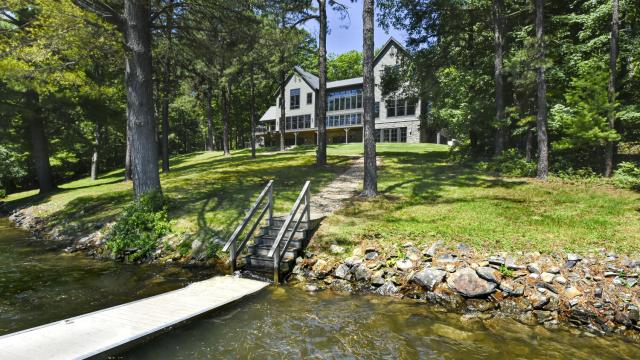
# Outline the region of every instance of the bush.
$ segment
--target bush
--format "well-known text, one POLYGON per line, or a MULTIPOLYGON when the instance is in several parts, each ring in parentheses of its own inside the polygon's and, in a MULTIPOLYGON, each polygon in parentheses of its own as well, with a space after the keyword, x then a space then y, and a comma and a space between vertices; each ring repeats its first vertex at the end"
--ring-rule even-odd
POLYGON ((583 181, 586 180, 593 181, 597 181, 602 180, 602 177, 589 167, 573 168, 568 165, 565 169, 554 172, 554 175, 564 180, 579 180, 583 181))
POLYGON ((631 162, 621 162, 618 166, 614 174, 613 179, 614 184, 618 187, 636 190, 640 190, 640 168, 635 164, 631 162))
POLYGON ((6 190, 1 188, 0 189, 0 199, 3 198, 7 197, 6 196, 6 190))
POLYGON ((157 248, 159 238, 168 233, 171 229, 167 213, 167 207, 160 192, 153 192, 145 195, 138 201, 127 206, 108 236, 107 247, 117 256, 123 256, 128 261, 135 261, 143 258, 157 248))
POLYGON ((535 176, 537 167, 536 163, 527 161, 516 149, 505 150, 501 155, 482 165, 488 170, 496 172, 502 175, 518 177, 528 177, 535 176))

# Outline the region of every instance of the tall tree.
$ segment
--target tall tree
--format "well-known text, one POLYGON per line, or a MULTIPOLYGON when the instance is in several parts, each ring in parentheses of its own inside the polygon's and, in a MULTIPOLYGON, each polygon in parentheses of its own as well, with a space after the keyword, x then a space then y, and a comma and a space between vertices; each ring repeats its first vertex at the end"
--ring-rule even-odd
POLYGON ((494 66, 495 90, 496 120, 496 129, 494 147, 494 155, 500 155, 504 149, 505 133, 505 106, 504 83, 503 67, 504 47, 504 24, 503 13, 504 5, 503 0, 492 0, 493 25, 494 29, 494 45, 495 49, 494 66))
POLYGON ((537 65, 536 70, 537 96, 537 114, 536 125, 538 145, 538 154, 537 177, 543 179, 547 178, 549 165, 548 158, 547 112, 546 85, 545 79, 544 58, 544 0, 536 0, 535 6, 536 16, 535 15, 537 65))
POLYGON ((373 68, 374 48, 374 0, 363 0, 363 100, 364 160, 364 179, 362 196, 367 197, 371 197, 377 195, 377 173, 374 112, 374 93, 375 81, 373 68))
MULTIPOLYGON (((616 109, 615 105, 616 101, 617 62, 618 54, 619 24, 619 0, 612 0, 612 12, 611 31, 610 42, 609 65, 608 97, 609 107, 607 116, 610 130, 615 132, 616 128, 616 109)), ((608 177, 612 176, 613 172, 616 147, 616 142, 611 140, 606 142, 605 165, 604 175, 608 177)))
POLYGON ((316 157, 316 165, 326 165, 327 157, 326 149, 327 145, 326 120, 327 98, 327 56, 326 47, 327 25, 327 19, 326 0, 318 0, 319 26, 319 57, 318 61, 319 77, 319 86, 318 97, 316 100, 317 115, 316 113, 316 125, 318 133, 316 157))
POLYGON ((166 47, 162 67, 162 102, 161 106, 162 128, 161 146, 162 156, 162 170, 165 174, 170 171, 169 160, 169 106, 171 91, 172 57, 174 57, 173 50, 173 38, 172 38, 174 22, 174 0, 168 0, 166 15, 164 35, 166 42, 166 47))

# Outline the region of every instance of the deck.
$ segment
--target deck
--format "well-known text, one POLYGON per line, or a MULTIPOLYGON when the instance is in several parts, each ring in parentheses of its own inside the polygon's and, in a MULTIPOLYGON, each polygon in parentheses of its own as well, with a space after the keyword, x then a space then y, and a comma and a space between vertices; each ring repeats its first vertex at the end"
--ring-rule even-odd
POLYGON ((0 359, 82 359, 103 353, 167 328, 262 290, 269 283, 229 276, 221 276, 191 284, 184 288, 136 301, 33 328, 0 337, 0 359))

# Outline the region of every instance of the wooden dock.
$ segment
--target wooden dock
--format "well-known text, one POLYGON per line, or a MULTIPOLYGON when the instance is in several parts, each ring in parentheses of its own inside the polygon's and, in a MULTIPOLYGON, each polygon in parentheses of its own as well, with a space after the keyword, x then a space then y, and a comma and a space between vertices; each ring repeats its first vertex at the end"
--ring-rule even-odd
POLYGON ((125 304, 33 328, 0 337, 0 359, 83 359, 103 353, 177 324, 257 292, 266 287, 269 283, 229 276, 221 276, 191 284, 184 288, 125 304))

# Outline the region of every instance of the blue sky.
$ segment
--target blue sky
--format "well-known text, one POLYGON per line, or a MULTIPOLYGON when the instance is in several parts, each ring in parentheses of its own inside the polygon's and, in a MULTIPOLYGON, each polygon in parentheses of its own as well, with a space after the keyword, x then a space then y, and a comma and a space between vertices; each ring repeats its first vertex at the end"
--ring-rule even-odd
MULTIPOLYGON (((328 24, 330 31, 327 37, 327 52, 340 54, 350 50, 362 51, 362 3, 359 1, 355 3, 351 3, 346 0, 342 2, 349 7, 349 18, 341 19, 339 13, 328 8, 328 24)), ((406 34, 402 31, 394 29, 390 29, 390 33, 385 33, 383 29, 379 27, 376 20, 376 26, 374 34, 375 46, 377 48, 382 46, 391 35, 403 43, 406 38, 406 34)), ((317 38, 318 32, 318 26, 317 21, 311 21, 303 26, 317 38)))

